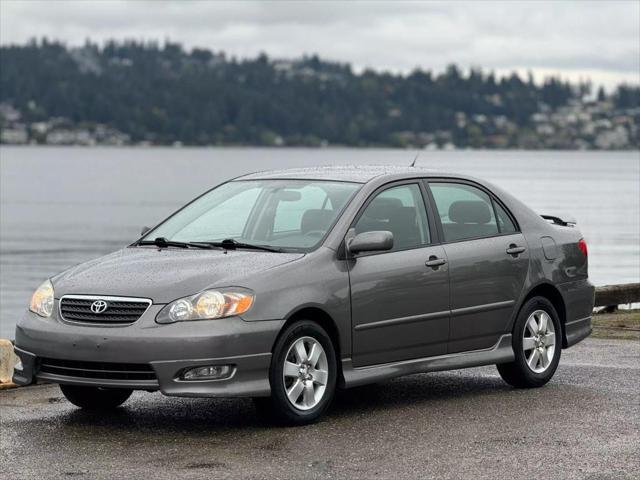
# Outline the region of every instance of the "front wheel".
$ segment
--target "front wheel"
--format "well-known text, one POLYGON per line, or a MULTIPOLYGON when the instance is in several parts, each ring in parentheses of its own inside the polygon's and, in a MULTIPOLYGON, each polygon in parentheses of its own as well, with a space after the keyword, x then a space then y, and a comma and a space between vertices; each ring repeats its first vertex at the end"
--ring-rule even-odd
POLYGON ((559 363, 561 351, 561 327, 557 313, 552 304, 545 297, 532 297, 522 308, 515 323, 513 333, 513 345, 515 356, 514 362, 497 365, 498 370, 504 381, 517 388, 529 388, 542 386, 550 380, 555 372, 559 363))
POLYGON ((64 396, 73 404, 84 409, 91 410, 107 410, 115 408, 121 405, 133 394, 131 389, 93 387, 87 386, 65 385, 59 385, 64 396))
POLYGON ((299 425, 311 423, 319 419, 329 406, 334 395, 337 375, 337 361, 332 341, 324 329, 314 322, 308 321, 300 321, 288 326, 275 344, 269 375, 271 390, 271 397, 254 399, 258 412, 274 417, 278 422, 299 425))

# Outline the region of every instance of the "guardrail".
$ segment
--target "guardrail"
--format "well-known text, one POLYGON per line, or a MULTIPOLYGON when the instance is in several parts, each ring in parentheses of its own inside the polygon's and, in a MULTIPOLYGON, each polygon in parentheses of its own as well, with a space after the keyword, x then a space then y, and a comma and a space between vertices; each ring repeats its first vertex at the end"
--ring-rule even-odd
POLYGON ((640 283, 628 283, 630 284, 614 285, 609 285, 598 287, 596 287, 595 296, 595 307, 605 307, 614 310, 619 305, 635 303, 640 303, 640 283))

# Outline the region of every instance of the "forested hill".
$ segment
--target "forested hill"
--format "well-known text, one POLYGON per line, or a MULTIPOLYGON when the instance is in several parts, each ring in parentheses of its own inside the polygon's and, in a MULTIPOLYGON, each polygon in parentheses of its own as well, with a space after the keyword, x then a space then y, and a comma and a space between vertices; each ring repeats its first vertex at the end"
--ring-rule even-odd
MULTIPOLYGON (((609 97, 599 91, 599 102, 584 103, 589 85, 571 85, 552 78, 540 85, 516 75, 498 80, 492 73, 462 71, 454 65, 438 75, 421 69, 405 76, 373 71, 355 73, 349 65, 322 61, 316 55, 295 60, 275 60, 262 55, 254 59, 238 60, 204 49, 184 50, 179 44, 127 43, 108 42, 103 46, 87 43, 83 48, 70 48, 58 43, 43 41, 21 46, 0 47, 0 104, 5 112, 2 128, 13 131, 22 124, 29 141, 48 142, 48 135, 57 130, 94 132, 98 127, 120 132, 127 143, 190 144, 313 145, 319 144, 365 146, 376 145, 407 146, 542 147, 574 148, 577 141, 586 142, 581 146, 597 148, 598 127, 585 133, 582 126, 564 131, 554 115, 600 105, 599 110, 592 110, 588 120, 593 122, 616 115, 625 115, 627 142, 637 142, 639 89, 623 87, 609 97)), ((3 135, 3 141, 17 137, 3 135)), ((605 126, 611 132, 616 125, 605 126)))

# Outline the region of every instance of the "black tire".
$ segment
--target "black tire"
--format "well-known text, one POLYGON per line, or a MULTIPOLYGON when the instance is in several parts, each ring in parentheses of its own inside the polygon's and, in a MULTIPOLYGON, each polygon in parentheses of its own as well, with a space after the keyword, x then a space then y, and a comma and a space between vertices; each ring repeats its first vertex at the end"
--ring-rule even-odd
POLYGON ((106 410, 113 409, 121 405, 133 394, 131 389, 93 387, 87 386, 65 385, 59 385, 62 392, 68 401, 81 408, 89 410, 106 410))
POLYGON ((543 297, 533 297, 524 304, 519 313, 514 326, 512 339, 515 358, 512 363, 497 364, 498 372, 504 381, 516 388, 536 388, 545 385, 553 376, 558 366, 561 354, 562 340, 562 330, 558 315, 550 301, 543 297), (533 313, 541 310, 546 312, 552 321, 555 335, 554 351, 551 361, 543 372, 537 373, 528 365, 523 346, 523 338, 527 322, 533 313))
POLYGON ((259 415, 281 424, 294 425, 302 425, 315 422, 323 415, 330 405, 335 393, 337 374, 337 362, 334 345, 324 329, 314 321, 302 320, 289 325, 281 334, 274 347, 269 374, 269 378, 271 389, 271 397, 253 399, 259 415), (328 376, 324 392, 317 405, 307 410, 301 410, 295 407, 287 396, 285 381, 283 373, 286 356, 294 343, 304 337, 310 337, 321 344, 326 356, 328 376))

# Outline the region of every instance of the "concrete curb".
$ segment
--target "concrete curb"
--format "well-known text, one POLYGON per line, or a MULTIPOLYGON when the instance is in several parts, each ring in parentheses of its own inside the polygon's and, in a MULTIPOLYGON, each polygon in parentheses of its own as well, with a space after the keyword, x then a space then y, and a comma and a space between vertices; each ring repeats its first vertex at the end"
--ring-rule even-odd
POLYGON ((17 387, 17 385, 12 382, 12 378, 14 367, 18 362, 18 358, 15 354, 13 344, 10 340, 4 339, 0 339, 0 390, 3 389, 17 387))

